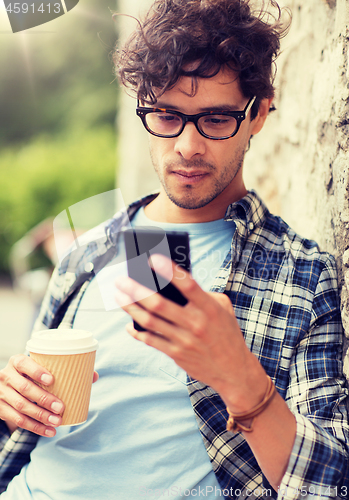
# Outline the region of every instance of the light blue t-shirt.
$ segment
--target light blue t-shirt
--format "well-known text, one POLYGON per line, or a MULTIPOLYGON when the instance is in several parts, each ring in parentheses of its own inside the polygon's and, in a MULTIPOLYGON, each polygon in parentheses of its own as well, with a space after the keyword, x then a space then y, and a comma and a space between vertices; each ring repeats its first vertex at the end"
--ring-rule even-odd
MULTIPOLYGON (((40 438, 31 456, 31 461, 11 483, 1 500, 54 500, 91 499, 116 500, 204 498, 210 500, 223 497, 202 440, 188 394, 186 383, 186 373, 164 354, 132 338, 125 330, 125 326, 131 319, 114 301, 116 275, 128 274, 125 261, 119 258, 116 264, 112 263, 100 272, 87 288, 74 321, 74 328, 92 331, 100 346, 97 352, 95 369, 99 372, 100 380, 93 385, 88 419, 86 423, 73 427, 59 427, 55 438, 40 438)), ((197 224, 162 224, 149 221, 141 208, 132 222, 133 226, 157 226, 167 230, 184 230, 190 234, 192 274, 204 290, 208 291, 219 268, 230 248, 235 224, 222 220, 197 224)))

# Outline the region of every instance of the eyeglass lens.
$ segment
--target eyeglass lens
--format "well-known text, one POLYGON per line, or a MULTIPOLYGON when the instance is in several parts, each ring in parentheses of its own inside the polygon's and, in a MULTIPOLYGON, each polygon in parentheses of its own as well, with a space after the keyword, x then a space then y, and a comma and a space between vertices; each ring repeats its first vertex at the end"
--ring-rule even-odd
MULTIPOLYGON (((199 129, 205 134, 211 137, 223 137, 233 135, 237 127, 237 120, 232 116, 216 114, 211 116, 211 114, 200 117, 197 123, 199 129)), ((181 116, 167 112, 151 112, 146 115, 146 122, 149 129, 157 134, 167 136, 174 136, 183 128, 183 119, 181 116)))

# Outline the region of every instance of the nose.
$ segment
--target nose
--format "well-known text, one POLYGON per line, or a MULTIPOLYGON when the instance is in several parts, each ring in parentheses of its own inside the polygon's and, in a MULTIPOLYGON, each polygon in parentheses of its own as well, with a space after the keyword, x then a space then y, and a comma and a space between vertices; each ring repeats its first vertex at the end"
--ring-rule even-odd
POLYGON ((203 155, 206 150, 206 139, 200 134, 196 128, 195 124, 191 122, 187 122, 182 132, 176 139, 175 152, 181 155, 184 159, 189 160, 196 155, 203 155))

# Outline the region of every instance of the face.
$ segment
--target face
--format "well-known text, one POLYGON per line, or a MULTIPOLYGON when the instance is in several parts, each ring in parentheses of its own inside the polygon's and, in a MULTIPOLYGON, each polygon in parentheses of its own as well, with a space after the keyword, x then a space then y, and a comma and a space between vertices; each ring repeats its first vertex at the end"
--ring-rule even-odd
MULTIPOLYGON (((161 184, 160 194, 157 200, 158 209, 160 202, 164 211, 168 209, 171 214, 180 213, 188 215, 188 210, 192 211, 189 218, 195 213, 196 220, 200 220, 201 215, 206 220, 223 217, 229 204, 244 196, 246 192, 242 177, 242 167, 244 156, 250 137, 255 131, 256 119, 251 122, 250 113, 241 124, 239 131, 234 137, 223 140, 214 140, 203 137, 192 122, 188 122, 180 136, 173 138, 160 138, 149 134, 151 158, 161 184)), ((237 76, 232 70, 223 70, 214 77, 206 79, 199 79, 197 93, 191 97, 191 77, 183 77, 174 88, 164 93, 159 99, 155 106, 190 114, 195 114, 210 110, 243 110, 249 100, 241 93, 237 76)))

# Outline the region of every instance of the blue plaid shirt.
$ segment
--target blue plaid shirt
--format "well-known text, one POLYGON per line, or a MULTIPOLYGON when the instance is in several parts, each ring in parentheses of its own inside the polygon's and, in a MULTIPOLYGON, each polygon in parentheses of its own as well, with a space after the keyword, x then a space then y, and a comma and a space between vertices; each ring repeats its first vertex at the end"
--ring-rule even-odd
MULTIPOLYGON (((235 221, 236 227, 230 253, 222 264, 211 290, 227 294, 231 300, 247 345, 257 357, 297 420, 297 434, 287 469, 278 492, 272 492, 242 434, 226 431, 227 411, 219 395, 210 387, 188 377, 187 386, 200 431, 215 473, 226 498, 236 499, 244 495, 252 498, 305 499, 349 498, 348 422, 345 401, 347 394, 346 385, 342 373, 342 346, 343 336, 340 314, 335 263, 331 255, 319 251, 315 242, 300 238, 281 218, 271 215, 256 193, 251 191, 242 199, 228 207, 225 219, 235 221)), ((157 195, 151 195, 130 205, 127 211, 118 213, 114 218, 98 228, 92 241, 72 252, 54 272, 35 329, 72 325, 81 298, 93 276, 117 255, 119 231, 141 206, 150 202, 157 195)), ((29 459, 30 452, 35 447, 38 436, 19 428, 10 436, 6 425, 0 420, 0 493, 29 459)))

